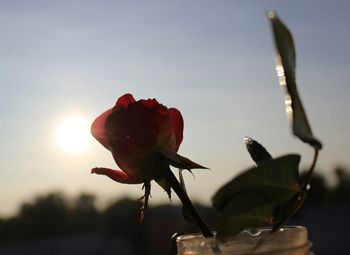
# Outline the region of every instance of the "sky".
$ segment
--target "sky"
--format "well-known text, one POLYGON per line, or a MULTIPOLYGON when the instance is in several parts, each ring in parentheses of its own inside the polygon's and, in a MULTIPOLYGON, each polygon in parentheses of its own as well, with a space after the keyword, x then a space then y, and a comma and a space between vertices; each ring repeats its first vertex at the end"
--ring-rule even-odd
MULTIPOLYGON (((54 191, 62 191, 72 197, 82 192, 93 192, 102 204, 124 195, 136 199, 142 196, 141 185, 128 185, 116 183, 105 177, 90 174, 90 169, 97 166, 117 168, 109 152, 89 135, 90 124, 100 113, 113 106, 118 97, 126 93, 132 93, 136 99, 155 98, 163 104, 180 110, 185 121, 184 138, 179 153, 211 169, 209 170, 193 170, 195 177, 186 173, 187 188, 191 199, 208 204, 215 191, 241 171, 254 165, 245 149, 243 138, 249 136, 259 141, 276 157, 289 153, 302 153, 301 169, 311 164, 312 149, 291 135, 284 107, 283 92, 279 86, 274 64, 275 54, 270 25, 266 17, 267 10, 275 10, 293 33, 297 52, 297 79, 299 90, 315 136, 324 144, 317 167, 318 172, 325 175, 332 184, 332 169, 337 166, 350 166, 348 147, 350 124, 349 106, 350 54, 348 47, 350 43, 350 4, 346 1, 231 1, 227 0, 159 1, 107 1, 78 0, 48 1, 0 0, 0 132, 1 136, 0 149, 0 217, 14 214, 22 202, 29 201, 34 196, 54 191), (73 116, 84 120, 78 133, 86 134, 84 150, 76 154, 59 145, 58 135, 64 122, 73 116)), ((151 205, 169 201, 165 193, 153 182, 151 205)), ((175 197, 171 203, 178 203, 175 197)))

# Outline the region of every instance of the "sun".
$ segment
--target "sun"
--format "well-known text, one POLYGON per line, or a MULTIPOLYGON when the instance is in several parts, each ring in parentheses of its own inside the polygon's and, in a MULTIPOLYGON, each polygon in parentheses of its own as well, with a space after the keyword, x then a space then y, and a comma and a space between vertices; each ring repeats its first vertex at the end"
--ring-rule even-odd
POLYGON ((70 116, 65 118, 57 125, 56 134, 56 145, 61 149, 66 152, 70 154, 76 154, 74 155, 80 154, 87 150, 90 139, 90 124, 87 120, 80 116, 70 116))

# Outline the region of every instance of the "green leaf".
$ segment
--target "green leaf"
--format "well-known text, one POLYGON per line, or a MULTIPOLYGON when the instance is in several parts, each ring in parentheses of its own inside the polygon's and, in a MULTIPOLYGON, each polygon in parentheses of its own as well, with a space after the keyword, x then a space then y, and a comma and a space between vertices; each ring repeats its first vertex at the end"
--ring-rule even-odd
POLYGON ((266 161, 273 159, 272 158, 270 154, 261 144, 249 137, 245 137, 244 139, 246 146, 247 149, 251 157, 256 164, 259 165, 265 162, 266 161))
POLYGON ((226 184, 216 192, 212 199, 213 205, 217 210, 222 211, 230 201, 240 194, 247 192, 251 193, 254 192, 260 196, 263 196, 271 202, 276 203, 283 202, 291 198, 295 193, 299 191, 298 176, 298 167, 300 160, 300 156, 295 154, 290 154, 266 162, 256 167, 251 168, 245 171, 226 184))
POLYGON ((274 204, 271 204, 267 198, 258 194, 254 192, 246 192, 238 195, 229 201, 218 217, 217 223, 218 239, 224 240, 228 236, 233 236, 239 233, 244 229, 260 227, 271 225, 273 216, 274 208, 274 204))
POLYGON ((218 237, 222 239, 229 235, 235 235, 245 229, 273 225, 276 212, 283 213, 281 207, 293 198, 301 191, 298 182, 298 167, 300 160, 300 155, 290 154, 274 159, 265 162, 256 167, 246 170, 221 188, 214 196, 212 200, 215 208, 220 212, 217 223, 218 237))
POLYGON ((307 195, 307 191, 306 193, 305 191, 294 195, 291 199, 283 203, 276 208, 274 215, 274 223, 273 230, 271 231, 276 231, 283 224, 287 221, 300 209, 304 202, 307 195))
POLYGON ((287 114, 292 126, 293 134, 303 141, 308 143, 316 149, 321 149, 322 145, 320 141, 314 137, 301 101, 297 88, 295 71, 296 67, 296 54, 292 35, 288 29, 279 18, 275 12, 269 12, 268 17, 271 22, 275 44, 277 52, 276 68, 280 85, 284 88, 285 94, 285 102, 287 114))

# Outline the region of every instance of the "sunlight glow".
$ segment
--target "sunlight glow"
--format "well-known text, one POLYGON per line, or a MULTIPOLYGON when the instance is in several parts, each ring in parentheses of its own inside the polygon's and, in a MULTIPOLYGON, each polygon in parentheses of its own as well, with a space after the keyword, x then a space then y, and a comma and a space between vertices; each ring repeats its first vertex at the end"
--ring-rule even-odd
POLYGON ((56 135, 56 143, 60 149, 71 154, 79 154, 83 153, 87 149, 90 139, 90 123, 85 119, 81 117, 77 116, 71 116, 66 118, 57 126, 56 135))

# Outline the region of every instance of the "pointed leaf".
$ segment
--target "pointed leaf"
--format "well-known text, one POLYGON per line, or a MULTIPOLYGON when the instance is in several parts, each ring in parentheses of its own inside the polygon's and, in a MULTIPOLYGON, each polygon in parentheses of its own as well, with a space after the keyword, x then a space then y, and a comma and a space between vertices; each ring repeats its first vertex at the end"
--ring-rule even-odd
POLYGON ((298 94, 295 74, 296 62, 296 54, 292 35, 287 27, 284 25, 275 12, 271 12, 267 15, 271 22, 277 54, 276 67, 280 85, 284 88, 285 94, 285 102, 287 114, 292 126, 293 134, 305 142, 308 143, 316 149, 321 149, 322 145, 320 141, 314 137, 300 98, 298 94))
POLYGON ((267 161, 272 159, 271 155, 269 153, 261 144, 254 140, 249 137, 245 137, 244 139, 245 141, 246 147, 251 157, 256 164, 259 165, 267 161))
POLYGON ((167 159, 170 165, 180 169, 189 169, 187 170, 194 169, 209 169, 197 163, 192 161, 189 159, 174 152, 170 150, 162 149, 159 153, 163 154, 167 159))
POLYGON ((220 189, 216 193, 212 199, 213 205, 217 210, 222 211, 228 203, 238 195, 247 192, 254 192, 263 195, 271 201, 276 203, 285 201, 291 198, 295 193, 299 191, 298 176, 298 167, 300 160, 300 155, 290 154, 269 161, 245 171, 226 184, 220 189))
POLYGON ((158 184, 159 185, 162 187, 167 194, 170 200, 171 200, 171 187, 168 183, 165 178, 155 178, 155 180, 158 184))

